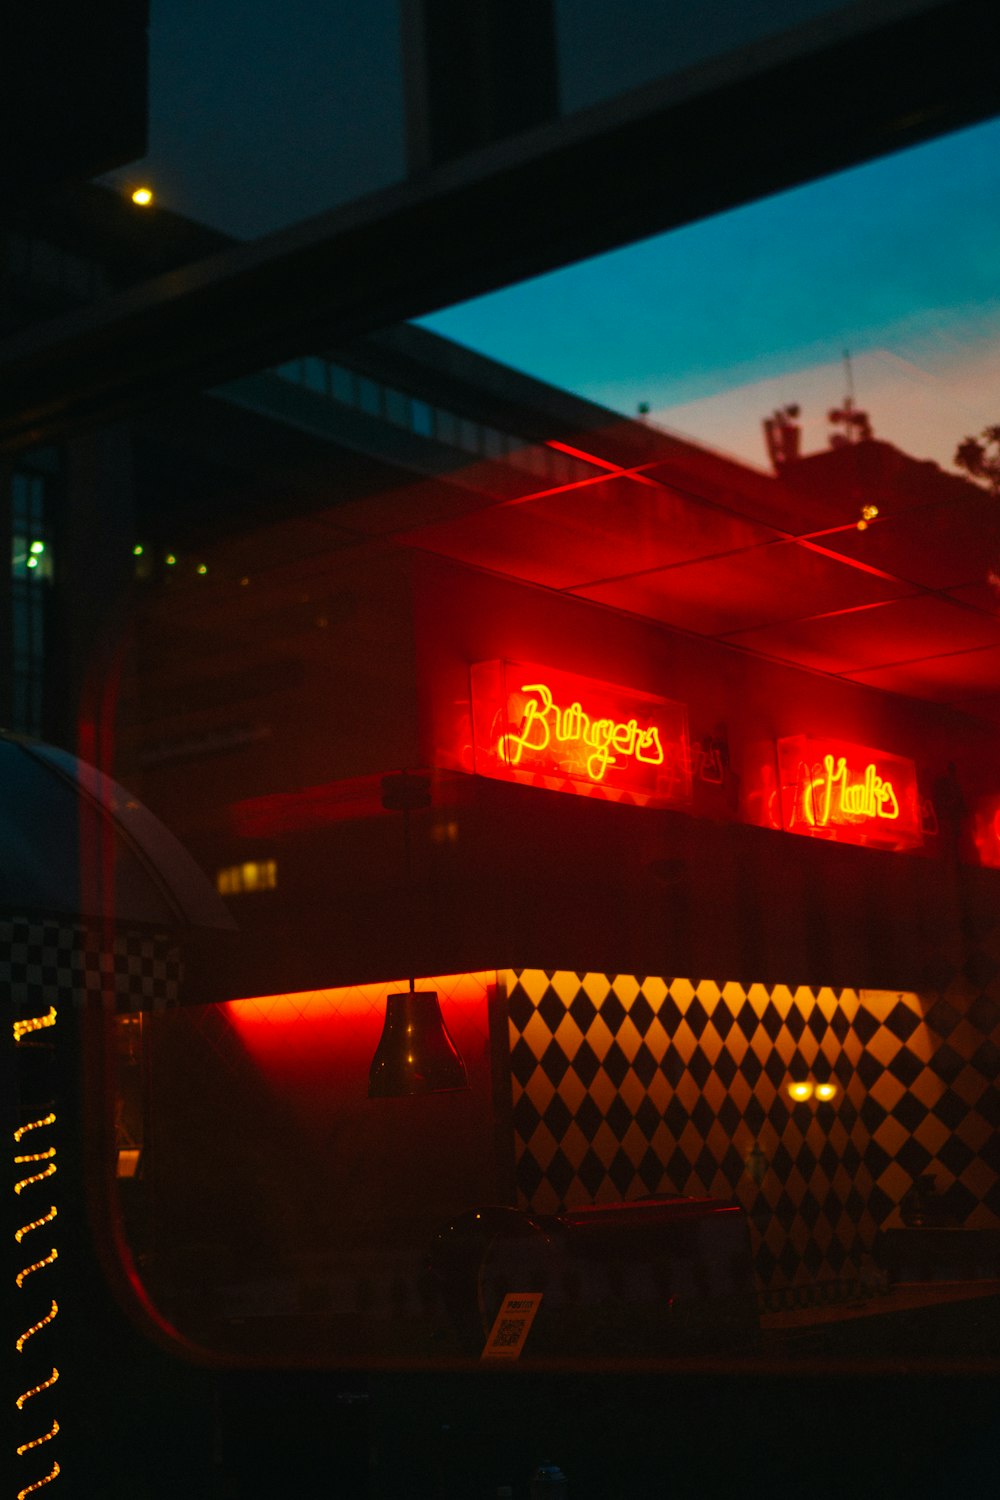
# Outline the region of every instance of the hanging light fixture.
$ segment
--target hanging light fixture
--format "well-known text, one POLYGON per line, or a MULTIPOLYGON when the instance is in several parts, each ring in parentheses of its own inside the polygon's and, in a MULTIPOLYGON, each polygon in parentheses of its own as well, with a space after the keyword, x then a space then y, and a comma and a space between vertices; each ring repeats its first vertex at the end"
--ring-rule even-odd
POLYGON ((370 1068, 368 1093, 370 1098, 394 1097, 466 1089, 468 1081, 464 1063, 446 1027, 436 992, 411 990, 387 995, 384 1028, 370 1068))
MULTIPOLYGON (((369 1071, 368 1097, 372 1098, 402 1097, 469 1088, 465 1066, 445 1023, 436 991, 417 991, 411 969, 408 990, 387 995, 384 1028, 369 1071)), ((410 818, 411 812, 431 805, 429 778, 405 772, 382 778, 382 807, 403 813, 406 889, 409 900, 413 894, 410 818)))

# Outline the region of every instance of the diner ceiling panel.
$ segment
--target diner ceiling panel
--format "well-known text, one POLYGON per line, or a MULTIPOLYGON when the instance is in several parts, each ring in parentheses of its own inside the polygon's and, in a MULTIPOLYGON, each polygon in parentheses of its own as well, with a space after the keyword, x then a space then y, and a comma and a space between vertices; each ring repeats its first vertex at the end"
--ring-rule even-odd
POLYGON ((912 591, 908 585, 854 568, 790 541, 573 590, 577 594, 703 634, 724 635, 791 619, 893 599, 912 591))
POLYGON ((945 589, 981 582, 1000 549, 1000 504, 993 496, 976 494, 964 499, 880 519, 861 533, 855 525, 823 539, 823 545, 848 557, 878 567, 926 588, 945 589))
POLYGON ((898 693, 945 703, 955 703, 974 695, 995 693, 1000 679, 1000 646, 934 656, 894 665, 861 670, 842 674, 849 679, 898 693))
POLYGON ((755 547, 778 537, 776 531, 660 485, 620 475, 544 492, 536 498, 483 510, 400 536, 401 541, 429 548, 452 558, 564 588, 658 568, 693 559, 755 547))
POLYGON ((730 641, 774 657, 834 673, 895 664, 944 653, 1000 645, 1000 618, 952 603, 935 595, 918 594, 886 603, 732 634, 730 641))
POLYGON ((646 477, 736 513, 756 523, 795 535, 845 523, 851 519, 849 504, 841 497, 832 502, 825 498, 790 490, 777 483, 771 475, 754 470, 719 455, 705 453, 684 445, 666 461, 644 465, 642 471, 646 477))
POLYGON ((480 505, 463 515, 440 513, 396 531, 396 541, 471 565, 573 594, 665 625, 724 640, 768 657, 915 697, 983 708, 990 695, 1000 695, 1000 588, 989 580, 1000 571, 1000 500, 965 480, 909 458, 886 443, 872 442, 812 455, 792 465, 778 478, 664 433, 662 455, 614 472, 611 459, 589 459, 610 469, 606 476, 480 505), (880 514, 862 531, 856 524, 862 502, 877 503, 880 514))

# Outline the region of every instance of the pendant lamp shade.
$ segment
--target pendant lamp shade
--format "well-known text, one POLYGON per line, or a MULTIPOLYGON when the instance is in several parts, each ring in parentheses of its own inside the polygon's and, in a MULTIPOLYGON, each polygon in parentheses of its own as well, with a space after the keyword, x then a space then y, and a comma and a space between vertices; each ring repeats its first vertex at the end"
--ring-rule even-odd
POLYGON ((387 995, 384 1027, 369 1073, 369 1098, 400 1097, 464 1089, 469 1087, 465 1066, 444 1022, 436 991, 406 991, 387 995))

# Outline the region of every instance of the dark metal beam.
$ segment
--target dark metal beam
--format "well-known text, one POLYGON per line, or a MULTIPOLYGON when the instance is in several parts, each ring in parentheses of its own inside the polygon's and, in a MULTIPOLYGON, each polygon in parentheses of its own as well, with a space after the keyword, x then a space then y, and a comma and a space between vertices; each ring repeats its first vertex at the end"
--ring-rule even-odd
POLYGON ((995 15, 993 0, 955 0, 938 5, 853 6, 835 17, 498 146, 260 241, 233 248, 54 323, 42 324, 0 345, 0 447, 14 448, 54 438, 82 424, 112 419, 183 389, 216 384, 225 379, 673 227, 982 119, 1000 110, 1000 54, 989 42, 995 15), (874 10, 900 13, 873 31, 862 19, 874 10))

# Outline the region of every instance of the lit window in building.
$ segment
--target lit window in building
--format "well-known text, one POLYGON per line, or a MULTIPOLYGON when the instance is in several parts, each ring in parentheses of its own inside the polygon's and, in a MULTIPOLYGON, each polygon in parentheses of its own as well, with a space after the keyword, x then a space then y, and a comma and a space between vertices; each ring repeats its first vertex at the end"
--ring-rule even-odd
POLYGON ((46 513, 46 475, 26 469, 15 472, 10 479, 11 537, 10 637, 12 644, 11 697, 7 721, 15 731, 36 735, 42 732, 42 718, 47 592, 53 578, 53 554, 46 513))
POLYGON ((358 379, 358 403, 360 410, 369 415, 378 417, 383 415, 382 406, 382 387, 376 382, 361 375, 358 379))
POLYGON ((458 419, 453 413, 441 408, 434 408, 435 435, 438 441, 450 446, 458 447, 458 419))
POLYGON ((218 870, 216 874, 216 888, 221 895, 234 895, 252 891, 275 889, 277 882, 277 867, 275 859, 248 861, 218 870))
POLYGON ((478 423, 463 418, 459 420, 458 429, 459 445, 468 452, 478 453, 482 447, 482 429, 478 423))
POLYGON ((386 387, 385 392, 385 413, 387 420, 397 426, 409 428, 411 424, 411 398, 403 392, 394 388, 386 387))
POLYGON ((333 400, 349 405, 354 405, 356 400, 356 381, 354 373, 350 370, 338 364, 331 362, 329 366, 330 389, 333 400))
POLYGON ((431 405, 414 397, 411 401, 411 423, 413 431, 419 435, 429 438, 433 436, 433 415, 431 405))
POLYGON ((303 369, 303 384, 309 389, 325 396, 328 392, 328 367, 325 360, 314 357, 309 357, 302 361, 303 369))

